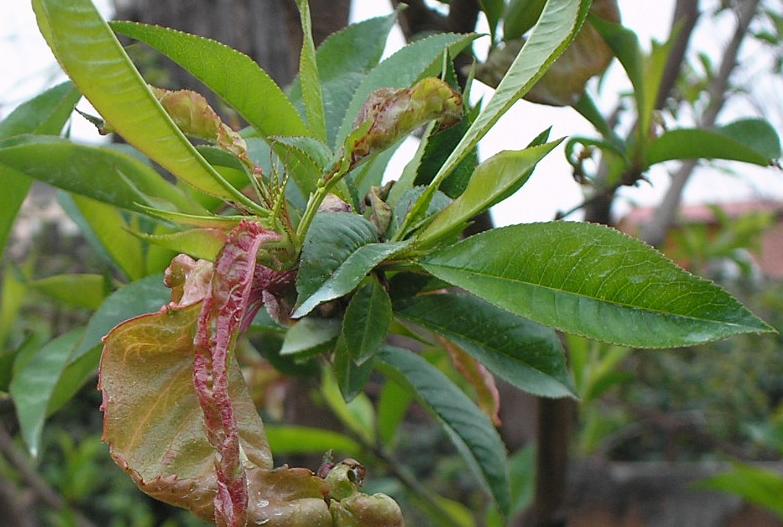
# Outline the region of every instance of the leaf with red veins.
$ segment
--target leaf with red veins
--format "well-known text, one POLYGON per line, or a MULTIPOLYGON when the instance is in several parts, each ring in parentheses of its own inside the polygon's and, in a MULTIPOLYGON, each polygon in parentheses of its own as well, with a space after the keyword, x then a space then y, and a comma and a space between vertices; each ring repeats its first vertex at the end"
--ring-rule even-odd
MULTIPOLYGON (((189 509, 206 520, 213 520, 214 511, 213 502, 217 485, 215 473, 215 451, 205 436, 201 408, 193 386, 194 338, 201 305, 197 303, 183 308, 165 309, 158 313, 138 317, 116 327, 105 339, 100 371, 99 387, 103 394, 104 428, 103 438, 110 446, 112 458, 132 477, 142 491, 166 503, 189 509)), ((229 389, 241 447, 248 466, 267 470, 272 467, 272 459, 261 421, 250 398, 236 362, 232 356, 228 367, 229 389)))
POLYGON ((194 383, 203 413, 207 436, 211 445, 219 452, 215 467, 218 483, 218 492, 215 498, 215 520, 218 527, 242 527, 246 524, 248 500, 246 474, 242 463, 238 429, 228 388, 229 351, 234 347, 244 319, 252 302, 251 297, 256 269, 256 257, 263 243, 278 240, 280 235, 251 222, 243 222, 232 231, 216 263, 209 294, 203 301, 195 341, 196 355, 194 361, 194 383))
POLYGON ((435 337, 441 345, 448 353, 457 371, 473 386, 476 391, 479 408, 492 419, 494 426, 501 426, 500 412, 500 395, 493 375, 479 362, 457 345, 447 339, 436 335, 435 337))

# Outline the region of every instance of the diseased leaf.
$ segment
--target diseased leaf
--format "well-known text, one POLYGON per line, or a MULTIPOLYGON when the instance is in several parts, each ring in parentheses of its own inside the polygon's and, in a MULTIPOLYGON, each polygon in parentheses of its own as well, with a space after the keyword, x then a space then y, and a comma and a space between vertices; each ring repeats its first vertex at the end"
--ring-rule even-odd
POLYGON ((392 304, 386 291, 377 279, 373 277, 364 285, 356 291, 347 308, 343 319, 342 334, 348 355, 358 365, 362 365, 376 354, 385 342, 392 319, 392 304))
POLYGON ((107 282, 105 276, 94 274, 61 274, 35 280, 29 283, 30 288, 67 305, 94 310, 98 309, 106 296, 107 282))
POLYGON ((317 214, 309 230, 303 245, 296 285, 298 295, 297 306, 292 317, 299 318, 305 316, 320 303, 338 298, 351 292, 375 266, 404 248, 407 244, 399 243, 377 243, 378 236, 373 225, 367 220, 357 214, 333 212, 317 214))
POLYGON ((691 129, 677 129, 666 132, 649 146, 646 161, 648 166, 669 160, 692 159, 718 159, 738 161, 764 166, 768 165, 781 157, 780 141, 777 132, 767 121, 760 119, 744 119, 713 130, 691 129))
POLYGON ((432 120, 438 120, 441 127, 449 127, 459 122, 462 114, 463 103, 461 95, 440 79, 429 77, 416 83, 413 87, 396 90, 385 88, 372 92, 363 106, 357 117, 355 131, 368 121, 371 125, 365 134, 362 134, 353 146, 352 163, 356 164, 360 160, 387 149, 417 128, 432 120))
POLYGON ((476 393, 476 400, 479 407, 492 421, 495 426, 501 426, 500 414, 500 395, 494 377, 483 365, 451 341, 443 337, 437 337, 438 341, 447 352, 455 368, 474 389, 476 393))
POLYGON ((410 298, 395 304, 395 313, 397 317, 414 323, 447 338, 491 370, 494 374, 521 389, 538 396, 561 397, 573 395, 573 391, 566 367, 565 353, 555 331, 521 318, 470 295, 450 293, 446 294, 429 294, 410 298))
POLYGON ((455 56, 474 39, 475 35, 463 35, 443 33, 425 38, 412 43, 403 48, 371 70, 364 78, 356 90, 346 111, 335 141, 335 145, 342 145, 353 129, 363 106, 374 91, 384 88, 395 89, 408 88, 421 78, 437 73, 440 68, 440 60, 444 49, 448 49, 451 56, 455 56))
POLYGON ((74 83, 104 118, 125 140, 179 178, 205 193, 247 204, 253 204, 221 178, 186 139, 155 98, 108 26, 90 0, 33 0, 33 6, 40 30, 58 61, 74 83))
POLYGON ((308 136, 309 132, 295 108, 277 85, 250 57, 214 40, 162 27, 123 21, 109 24, 115 32, 145 43, 171 59, 202 82, 231 106, 264 137, 275 136, 308 136))
POLYGON ((287 425, 266 426, 267 438, 270 446, 276 455, 293 455, 310 454, 321 455, 330 450, 354 457, 360 456, 362 448, 354 440, 347 436, 334 431, 317 428, 287 425))
POLYGON ((323 141, 327 141, 326 124, 323 97, 316 58, 315 46, 313 41, 309 5, 308 0, 297 0, 297 5, 299 12, 303 37, 303 41, 300 58, 299 70, 302 94, 309 127, 315 137, 323 141))
POLYGON ((51 397, 66 366, 72 351, 82 335, 82 327, 56 338, 34 352, 21 367, 14 368, 14 374, 10 386, 10 392, 14 401, 22 435, 32 456, 38 458, 41 447, 41 435, 51 397))
POLYGON ((378 356, 385 366, 383 371, 400 383, 410 388, 416 396, 439 420, 471 468, 475 471, 478 478, 491 494, 501 511, 506 514, 510 507, 509 479, 505 447, 489 419, 475 405, 471 400, 442 373, 419 356, 407 350, 387 346, 378 356))
MULTIPOLYGON (((200 404, 193 386, 194 335, 202 304, 196 303, 186 308, 168 310, 135 318, 116 327, 106 338, 101 363, 99 386, 103 394, 104 440, 109 443, 112 457, 131 477, 143 491, 164 502, 189 509, 206 520, 212 520, 212 504, 217 485, 215 474, 215 452, 205 436, 200 404)), ((251 466, 271 470, 272 459, 260 419, 248 394, 236 361, 232 358, 229 364, 229 389, 238 423, 241 444, 251 466)))
POLYGON ((564 331, 620 345, 650 348, 689 346, 744 333, 764 333, 772 330, 722 289, 681 269, 649 246, 611 229, 591 224, 554 222, 506 227, 477 235, 455 245, 438 251, 423 261, 422 266, 436 277, 467 290, 497 306, 515 314, 564 331))
MULTIPOLYGON (((391 14, 386 16, 373 18, 351 25, 328 37, 317 49, 316 56, 323 95, 327 129, 327 144, 335 145, 335 135, 353 95, 367 72, 377 65, 382 55, 389 33, 395 22, 396 14, 391 14)), ((295 103, 301 100, 301 86, 298 78, 291 84, 290 97, 295 103)))
POLYGON ((156 311, 170 300, 171 293, 164 285, 162 275, 153 275, 141 279, 122 287, 110 295, 93 315, 87 324, 82 340, 73 355, 72 360, 78 359, 100 344, 102 337, 108 333, 112 328, 124 321, 140 315, 156 311))
POLYGON ((144 212, 136 203, 198 213, 204 210, 189 201, 181 191, 167 182, 150 166, 115 149, 74 144, 64 139, 26 135, 0 142, 0 171, 6 167, 31 178, 80 195, 127 210, 144 212))
POLYGON ((435 216, 433 220, 417 237, 420 243, 435 242, 456 231, 462 230, 468 221, 511 195, 524 185, 532 174, 538 162, 560 144, 559 140, 544 145, 536 146, 520 151, 504 151, 481 163, 474 172, 464 192, 453 202, 435 216))

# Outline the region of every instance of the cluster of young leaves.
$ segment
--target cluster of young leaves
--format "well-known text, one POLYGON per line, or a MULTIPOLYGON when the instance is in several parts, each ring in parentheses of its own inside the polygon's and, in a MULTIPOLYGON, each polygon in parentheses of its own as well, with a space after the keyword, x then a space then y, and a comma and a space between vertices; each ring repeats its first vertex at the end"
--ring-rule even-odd
MULTIPOLYGON (((342 399, 367 402, 360 392, 375 370, 389 379, 377 412, 384 416, 380 439, 391 439, 413 398, 433 413, 505 517, 513 508, 505 448, 495 428, 497 397, 493 374, 539 397, 567 397, 575 394, 556 329, 623 346, 656 348, 697 344, 742 333, 771 330, 725 291, 680 269, 652 249, 613 230, 593 225, 557 222, 505 227, 457 241, 470 221, 524 186, 539 161, 561 142, 542 132, 525 150, 503 152, 478 164, 476 144, 514 103, 541 83, 548 69, 579 39, 587 16, 628 70, 636 63, 639 107, 650 108, 660 56, 646 77, 625 30, 590 15, 590 0, 542 0, 526 37, 484 109, 473 109, 456 87, 448 58, 469 46, 475 35, 439 34, 412 43, 385 60, 379 61, 395 16, 372 19, 343 30, 314 49, 306 0, 298 1, 305 36, 298 79, 284 92, 248 57, 214 41, 170 29, 127 22, 104 23, 89 0, 33 0, 41 32, 71 80, 28 103, 0 125, 0 168, 12 191, 0 213, 0 232, 6 235, 33 179, 65 190, 62 202, 130 282, 108 296, 94 276, 62 277, 37 286, 55 296, 85 298, 78 284, 90 284, 90 308, 98 308, 87 326, 16 359, 12 390, 27 443, 34 452, 45 415, 56 405, 59 380, 86 357, 77 380, 84 383, 101 338, 105 334, 100 380, 104 398, 105 436, 114 458, 143 491, 222 525, 402 525, 400 510, 389 497, 359 492, 365 469, 351 459, 316 474, 304 469, 274 468, 266 434, 238 369, 233 351, 261 307, 285 336, 278 359, 303 363, 323 360, 329 366, 330 404, 364 443, 378 440, 342 399), (127 56, 114 33, 145 43, 190 72, 250 124, 239 134, 228 128, 199 94, 150 89, 127 56), (81 93, 100 112, 101 127, 121 135, 134 149, 84 146, 56 137, 81 93), (387 344, 394 333, 446 350, 477 396, 478 404, 421 354, 387 344), (380 186, 386 164, 402 137, 426 124, 419 150, 392 188, 380 186), (151 160, 178 179, 173 185, 150 166, 151 160)), ((667 159, 741 152, 733 158, 762 164, 779 155, 777 137, 746 121, 717 132, 683 131, 698 149, 681 152, 682 137, 639 142, 644 166, 667 159)), ((285 449, 285 430, 268 436, 285 449)), ((337 437, 343 448, 358 451, 354 442, 337 437)))

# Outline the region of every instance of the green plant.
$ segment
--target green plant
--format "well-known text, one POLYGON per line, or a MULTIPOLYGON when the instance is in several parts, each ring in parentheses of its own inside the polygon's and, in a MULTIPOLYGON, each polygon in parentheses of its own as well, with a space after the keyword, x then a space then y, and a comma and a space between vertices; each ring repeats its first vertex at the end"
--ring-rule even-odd
MULTIPOLYGON (((523 187, 539 161, 560 143, 544 131, 524 150, 502 152, 478 165, 476 144, 518 99, 526 95, 579 35, 590 8, 589 0, 550 0, 485 107, 475 110, 458 89, 451 61, 476 35, 439 34, 413 43, 379 63, 392 17, 371 20, 337 33, 316 50, 311 38, 307 0, 298 0, 304 36, 299 77, 286 94, 251 59, 214 41, 164 28, 123 22, 105 23, 88 0, 33 0, 40 29, 72 83, 59 86, 18 110, 0 146, 0 169, 12 190, 0 232, 6 232, 33 178, 69 192, 64 200, 128 283, 107 296, 112 281, 92 274, 37 281, 42 292, 99 306, 87 325, 15 358, 11 387, 26 443, 36 455, 44 419, 82 383, 104 334, 100 374, 106 439, 112 456, 144 492, 220 525, 403 525, 401 512, 391 497, 360 493, 366 470, 356 461, 326 462, 317 474, 303 468, 274 468, 269 443, 284 437, 315 437, 317 432, 277 429, 267 438, 236 361, 243 333, 251 327, 282 336, 282 347, 267 354, 282 369, 325 363, 323 397, 354 435, 321 437, 317 444, 337 443, 342 450, 368 451, 396 468, 398 479, 420 493, 422 505, 445 525, 456 522, 454 510, 422 488, 384 451, 414 397, 440 421, 504 518, 513 508, 505 449, 491 421, 497 397, 490 372, 535 395, 564 398, 576 394, 555 329, 623 346, 656 348, 699 344, 739 334, 772 330, 725 291, 682 270, 649 247, 606 227, 562 222, 511 226, 458 240, 471 220, 523 187), (199 93, 149 88, 126 55, 114 32, 147 44, 189 71, 249 123, 240 133, 225 125, 199 93), (104 131, 120 134, 135 150, 84 146, 56 137, 79 94, 85 95, 101 115, 89 117, 104 131), (411 337, 448 352, 482 407, 423 356, 388 343, 391 335, 411 337), (396 143, 419 127, 426 127, 419 151, 393 186, 381 186, 382 172, 396 143), (371 425, 376 411, 361 391, 375 369, 389 380, 378 404, 379 431, 371 425), (151 160, 178 179, 173 185, 146 162, 151 160)), ((660 78, 655 55, 644 78, 638 48, 627 31, 592 14, 590 20, 630 73, 643 120, 637 141, 571 139, 569 145, 598 143, 616 153, 617 173, 672 159, 718 157, 765 165, 781 155, 777 135, 764 121, 742 121, 716 131, 673 130, 653 141, 650 135, 651 103, 660 78)), ((602 130, 607 130, 585 99, 579 107, 602 130)))

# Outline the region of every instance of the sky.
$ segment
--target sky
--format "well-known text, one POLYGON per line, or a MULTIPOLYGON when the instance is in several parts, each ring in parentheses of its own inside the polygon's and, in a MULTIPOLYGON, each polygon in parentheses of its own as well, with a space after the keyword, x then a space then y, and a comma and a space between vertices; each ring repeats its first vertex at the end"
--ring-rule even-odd
MULTIPOLYGON (((28 0, 3 0, 4 17, 0 17, 0 117, 6 115, 14 106, 64 78, 37 30, 28 0)), ((552 220, 557 212, 567 210, 583 201, 582 190, 573 180, 561 146, 540 163, 534 174, 520 192, 493 209, 493 216, 498 226, 527 222, 552 220)), ((571 108, 555 108, 519 101, 480 143, 480 158, 485 159, 502 150, 521 149, 536 135, 549 126, 553 126, 552 137, 576 135, 595 135, 590 125, 571 108)), ((708 167, 700 168, 689 183, 684 196, 686 203, 709 203, 758 199, 783 199, 783 175, 779 170, 758 168, 726 163, 721 165, 725 170, 708 167)), ((643 46, 648 49, 651 39, 664 40, 668 31, 674 0, 643 2, 636 0, 619 0, 623 23, 636 31, 643 46)), ((615 206, 615 213, 621 217, 634 206, 651 206, 658 203, 668 187, 669 174, 677 165, 669 163, 653 170, 650 175, 651 184, 643 184, 638 188, 624 188, 615 206)), ((730 36, 733 26, 730 16, 724 14, 715 21, 698 26, 694 36, 694 47, 704 52, 717 64, 724 43, 730 36)), ((599 99, 601 107, 608 110, 617 102, 617 94, 628 90, 630 86, 622 70, 615 60, 602 86, 599 99)), ((766 55, 756 43, 743 48, 738 77, 753 75, 764 68, 766 55)), ((391 12, 389 0, 358 0, 353 3, 351 20, 355 22, 391 12)), ((780 124, 780 108, 776 103, 769 111, 742 101, 729 106, 718 121, 725 124, 736 118, 776 112, 780 124)), ((390 164, 386 179, 395 179, 416 150, 417 140, 410 138, 401 147, 390 164)), ((758 99, 779 98, 776 80, 767 75, 754 78, 753 90, 758 99)), ((77 118, 73 122, 72 135, 80 141, 94 142, 101 140, 89 123, 77 118)), ((389 55, 404 45, 402 34, 396 27, 389 39, 385 55, 389 55)), ((474 100, 491 98, 492 90, 478 82, 473 91, 474 100)), ((487 53, 488 36, 476 41, 475 50, 480 58, 487 53)), ((111 0, 95 0, 105 17, 111 14, 111 0)), ((487 31, 483 19, 478 31, 487 31)), ((709 6, 715 2, 702 0, 702 5, 709 6)), ((80 108, 89 110, 88 103, 82 102, 80 108)))

